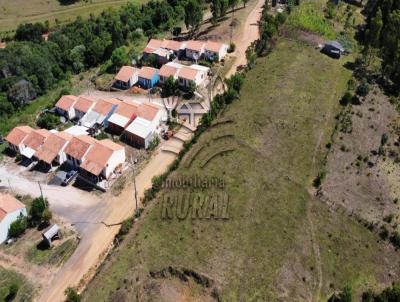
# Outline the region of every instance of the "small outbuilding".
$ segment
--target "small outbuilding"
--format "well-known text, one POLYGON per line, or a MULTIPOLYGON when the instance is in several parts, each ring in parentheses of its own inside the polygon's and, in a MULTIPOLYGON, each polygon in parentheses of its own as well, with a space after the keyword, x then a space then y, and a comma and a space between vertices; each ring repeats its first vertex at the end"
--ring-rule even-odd
POLYGON ((42 235, 43 240, 49 247, 52 245, 52 241, 55 239, 60 239, 61 237, 61 232, 59 226, 56 224, 54 224, 43 232, 42 235))

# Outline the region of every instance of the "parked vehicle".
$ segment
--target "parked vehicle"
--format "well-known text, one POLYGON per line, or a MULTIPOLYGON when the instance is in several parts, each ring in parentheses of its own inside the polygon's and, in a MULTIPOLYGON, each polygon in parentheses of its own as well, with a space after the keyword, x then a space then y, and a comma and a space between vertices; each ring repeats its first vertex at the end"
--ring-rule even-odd
POLYGON ((72 170, 68 172, 67 173, 62 183, 63 186, 66 186, 77 176, 78 172, 79 171, 73 170, 72 170))

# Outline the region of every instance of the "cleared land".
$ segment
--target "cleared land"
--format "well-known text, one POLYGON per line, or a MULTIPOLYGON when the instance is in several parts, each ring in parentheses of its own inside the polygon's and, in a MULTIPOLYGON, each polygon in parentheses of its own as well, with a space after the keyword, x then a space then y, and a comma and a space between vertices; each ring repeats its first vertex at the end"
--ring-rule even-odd
POLYGON ((202 136, 176 173, 180 176, 217 176, 226 180, 225 192, 230 196, 229 211, 230 219, 226 221, 184 219, 162 220, 161 215, 163 191, 147 208, 141 222, 104 265, 84 295, 84 301, 125 300, 155 300, 174 301, 187 298, 202 300, 220 296, 223 301, 306 301, 322 299, 346 285, 351 285, 357 294, 367 287, 381 286, 399 278, 399 269, 396 265, 400 258, 393 248, 379 241, 377 236, 343 212, 331 212, 328 206, 314 199, 310 193, 311 181, 321 167, 325 148, 334 127, 336 114, 340 110, 338 102, 344 92, 351 72, 343 67, 344 61, 332 60, 300 42, 281 39, 270 56, 258 60, 256 68, 247 74, 240 100, 230 106, 221 118, 235 121, 214 126, 202 136), (211 280, 209 289, 204 283, 182 282, 174 276, 185 270, 193 271, 211 280), (233 152, 215 156, 216 152, 235 148, 233 152), (191 156, 195 158, 189 168, 186 164, 191 156), (170 267, 176 270, 174 274, 164 273, 170 267), (234 134, 233 138, 225 134, 234 134), (216 136, 225 136, 216 140, 216 136))
POLYGON ((0 0, 0 32, 5 32, 14 31, 20 23, 49 21, 50 25, 54 25, 57 20, 62 23, 71 22, 78 16, 87 17, 91 14, 96 15, 109 8, 112 7, 116 8, 128 2, 127 0, 102 0, 78 1, 77 3, 68 5, 61 5, 58 0, 31 0, 27 1, 23 0, 15 0, 11 1, 7 0, 0 0))

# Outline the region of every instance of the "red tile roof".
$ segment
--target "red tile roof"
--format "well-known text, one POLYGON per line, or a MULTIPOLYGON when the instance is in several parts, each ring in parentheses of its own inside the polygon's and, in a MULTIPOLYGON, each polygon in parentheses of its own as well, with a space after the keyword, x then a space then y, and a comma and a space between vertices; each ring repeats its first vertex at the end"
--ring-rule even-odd
POLYGON ((163 41, 156 39, 151 39, 148 43, 146 47, 147 48, 157 49, 160 48, 163 42, 163 41))
POLYGON ((198 72, 196 69, 187 67, 185 66, 186 67, 182 67, 179 72, 178 77, 183 78, 189 80, 195 80, 198 72))
POLYGON ((145 119, 149 121, 152 121, 160 110, 160 108, 153 104, 142 103, 138 108, 138 117, 144 118, 145 119))
POLYGON ((87 155, 85 160, 80 167, 94 175, 98 176, 107 165, 110 158, 115 151, 123 149, 123 147, 115 143, 110 140, 106 139, 106 140, 99 141, 94 144, 93 148, 91 148, 87 155))
POLYGON ((45 142, 39 149, 35 154, 35 155, 38 159, 43 161, 49 164, 53 163, 52 162, 56 157, 62 149, 66 143, 72 139, 72 136, 66 133, 51 133, 50 135, 45 142))
POLYGON ((163 65, 160 70, 159 75, 164 77, 175 76, 177 73, 179 69, 175 67, 167 65, 163 65))
POLYGON ((138 105, 133 104, 125 102, 121 102, 121 103, 118 107, 115 112, 116 113, 129 119, 135 118, 138 114, 138 105))
POLYGON ((194 50, 200 52, 202 49, 205 43, 204 41, 191 40, 187 42, 186 47, 187 49, 194 50))
POLYGON ((158 69, 150 67, 145 66, 141 68, 139 73, 139 77, 151 80, 153 76, 153 75, 157 73, 158 69))
POLYGON ((86 135, 80 135, 82 136, 73 137, 72 139, 65 149, 64 152, 69 155, 76 159, 81 160, 88 150, 96 141, 95 139, 86 135))
POLYGON ((26 206, 11 195, 10 194, 0 193, 0 222, 3 220, 6 215, 20 209, 26 208, 24 207, 26 206))
POLYGON ((34 130, 27 136, 23 142, 25 146, 37 151, 41 145, 43 145, 46 140, 51 134, 48 130, 44 129, 40 129, 38 130, 34 130))
POLYGON ((5 140, 10 143, 16 146, 17 146, 22 143, 23 140, 27 137, 29 133, 31 133, 34 129, 28 126, 18 126, 11 130, 11 132, 6 136, 5 140))
POLYGON ((58 101, 55 106, 56 107, 64 110, 67 111, 71 108, 78 99, 78 97, 71 95, 63 95, 58 101))
POLYGON ((105 116, 110 113, 113 108, 113 103, 112 103, 107 100, 99 100, 95 105, 92 110, 104 116, 105 116))
POLYGON ((74 104, 73 108, 77 110, 86 113, 96 101, 96 99, 89 96, 79 96, 78 101, 74 104))
POLYGON ((122 66, 121 68, 115 77, 115 80, 118 80, 124 82, 128 82, 131 77, 137 72, 138 72, 138 69, 130 66, 122 66))
POLYGON ((170 50, 177 51, 181 48, 182 42, 171 40, 164 40, 162 43, 161 47, 165 48, 170 50))
POLYGON ((222 43, 211 41, 207 41, 205 47, 206 50, 217 53, 220 51, 224 44, 222 43))

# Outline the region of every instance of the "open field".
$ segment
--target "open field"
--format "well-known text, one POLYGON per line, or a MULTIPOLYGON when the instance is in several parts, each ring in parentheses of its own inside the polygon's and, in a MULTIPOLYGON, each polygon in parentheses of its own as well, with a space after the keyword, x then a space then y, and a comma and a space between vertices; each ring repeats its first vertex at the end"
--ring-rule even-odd
MULTIPOLYGON (((390 246, 381 242, 377 236, 343 212, 331 212, 328 206, 316 200, 310 192, 312 180, 322 165, 326 146, 335 124, 335 115, 340 111, 339 100, 345 91, 351 72, 343 67, 345 60, 334 60, 299 42, 280 39, 276 48, 268 57, 259 59, 256 67, 247 74, 240 100, 230 106, 219 120, 233 120, 213 127, 199 139, 178 169, 175 176, 203 176, 224 178, 226 186, 224 190, 229 196, 229 220, 162 219, 162 195, 173 193, 165 189, 146 209, 143 219, 104 265, 85 293, 84 301, 125 300, 128 296, 130 301, 158 300, 173 301, 187 298, 214 301, 218 295, 223 301, 319 301, 346 285, 351 285, 358 296, 364 288, 386 285, 399 277, 399 268, 395 265, 400 259, 399 254, 390 246), (189 282, 180 282, 193 272, 204 277, 195 287, 189 282), (220 150, 233 150, 222 155, 216 155, 220 150)), ((198 194, 217 194, 219 188, 208 191, 201 190, 198 194)))
POLYGON ((7 0, 0 0, 0 32, 7 32, 14 31, 20 23, 39 22, 49 21, 51 26, 55 24, 57 20, 62 23, 71 22, 78 16, 87 17, 91 14, 96 15, 109 8, 112 7, 116 8, 128 2, 128 0, 100 0, 80 1, 75 4, 65 5, 61 5, 58 0, 31 0, 27 1, 23 0, 15 0, 11 1, 7 0))
POLYGON ((1 267, 0 268, 0 301, 6 301, 7 296, 9 295, 9 287, 15 283, 19 288, 17 295, 13 301, 31 301, 33 296, 33 288, 23 276, 11 270, 7 270, 1 267))

